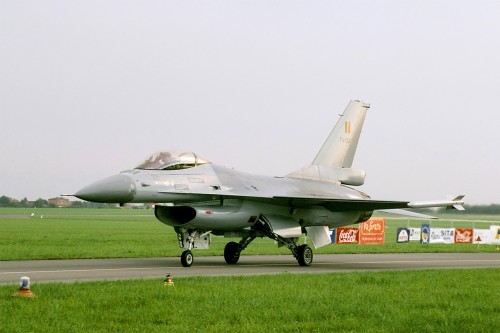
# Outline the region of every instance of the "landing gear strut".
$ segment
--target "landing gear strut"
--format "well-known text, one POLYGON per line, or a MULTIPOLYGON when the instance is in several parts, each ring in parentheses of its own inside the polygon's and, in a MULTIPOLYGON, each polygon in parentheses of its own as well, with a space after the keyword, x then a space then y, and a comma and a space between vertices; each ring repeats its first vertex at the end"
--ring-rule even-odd
POLYGON ((229 242, 224 249, 224 257, 227 264, 236 264, 240 257, 241 252, 257 237, 268 237, 278 242, 279 246, 285 246, 290 249, 291 252, 298 262, 300 266, 310 266, 313 261, 313 251, 307 244, 297 245, 298 237, 286 238, 281 236, 274 232, 268 220, 262 215, 260 215, 257 222, 253 227, 251 232, 242 238, 242 239, 239 243, 233 242, 229 242))
MULTIPOLYGON (((282 245, 288 247, 298 262, 300 266, 310 266, 313 261, 313 250, 306 244, 300 245, 300 246, 296 244, 295 240, 291 239, 284 238, 274 234, 273 233, 274 237, 269 237, 277 241, 282 245)), ((227 264, 234 265, 239 261, 241 251, 256 237, 252 236, 243 239, 240 243, 232 242, 227 243, 224 250, 224 258, 227 264)))
MULTIPOLYGON (((313 260, 313 252, 311 248, 305 244, 299 246, 297 243, 298 238, 287 238, 283 237, 272 231, 272 228, 270 223, 265 216, 261 215, 259 217, 260 227, 258 227, 258 231, 262 233, 266 236, 278 242, 280 246, 285 246, 290 249, 293 255, 301 266, 310 266, 313 260)), ((255 225, 258 226, 258 224, 255 225)))
POLYGON ((188 267, 192 266, 194 260, 194 256, 191 250, 195 248, 205 249, 209 248, 210 242, 210 235, 211 231, 198 230, 196 229, 191 230, 180 228, 176 228, 175 231, 176 231, 179 244, 179 247, 185 249, 181 256, 181 263, 183 267, 188 267))
MULTIPOLYGON (((311 248, 305 244, 297 245, 299 237, 284 237, 274 232, 271 225, 265 216, 260 215, 257 222, 250 230, 244 233, 240 242, 230 242, 226 244, 224 251, 224 258, 227 264, 233 265, 238 262, 242 251, 257 237, 268 237, 278 242, 279 246, 286 246, 291 252, 301 266, 310 266, 313 260, 313 252, 311 248)), ((192 266, 194 259, 192 248, 208 249, 210 244, 210 235, 211 231, 201 230, 189 230, 181 228, 176 228, 179 243, 179 247, 186 249, 181 256, 181 263, 183 267, 188 267, 192 266)))

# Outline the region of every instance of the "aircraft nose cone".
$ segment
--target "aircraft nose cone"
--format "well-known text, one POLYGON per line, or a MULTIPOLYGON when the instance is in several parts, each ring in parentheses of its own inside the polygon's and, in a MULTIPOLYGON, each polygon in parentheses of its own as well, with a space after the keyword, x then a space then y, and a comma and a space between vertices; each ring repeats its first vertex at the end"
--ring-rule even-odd
POLYGON ((131 201, 134 197, 136 192, 136 187, 132 178, 126 175, 118 174, 93 183, 83 188, 76 193, 75 197, 88 201, 104 203, 123 203, 131 201))

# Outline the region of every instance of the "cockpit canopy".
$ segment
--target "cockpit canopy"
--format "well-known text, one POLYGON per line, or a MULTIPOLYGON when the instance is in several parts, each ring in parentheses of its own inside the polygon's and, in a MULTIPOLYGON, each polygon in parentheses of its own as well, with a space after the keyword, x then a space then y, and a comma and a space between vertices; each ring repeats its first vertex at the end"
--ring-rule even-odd
POLYGON ((167 151, 163 151, 155 153, 149 157, 142 163, 134 169, 153 170, 176 170, 185 169, 205 164, 210 163, 209 161, 191 152, 167 151))

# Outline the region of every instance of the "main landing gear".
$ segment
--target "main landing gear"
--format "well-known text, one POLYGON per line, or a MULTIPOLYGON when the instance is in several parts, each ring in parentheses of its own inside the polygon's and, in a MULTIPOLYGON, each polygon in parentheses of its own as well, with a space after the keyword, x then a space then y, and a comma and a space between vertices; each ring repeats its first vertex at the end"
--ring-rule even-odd
POLYGON ((236 264, 238 261, 240 257, 241 249, 239 244, 235 242, 230 242, 226 244, 224 251, 224 258, 227 264, 236 264))
POLYGON ((257 223, 252 227, 256 232, 262 235, 270 238, 278 242, 279 246, 286 246, 292 253, 298 262, 300 266, 310 266, 313 261, 313 252, 311 248, 306 244, 300 245, 297 244, 298 240, 298 237, 287 238, 283 237, 278 234, 274 232, 270 222, 265 216, 261 214, 258 219, 257 223))
MULTIPOLYGON (((300 246, 296 246, 292 252, 297 260, 300 266, 310 266, 313 260, 313 252, 311 248, 305 244, 300 246)), ((226 244, 224 251, 224 258, 227 264, 233 265, 237 263, 239 260, 241 252, 244 248, 238 243, 234 242, 230 242, 226 244)), ((193 265, 194 257, 191 250, 185 250, 181 256, 181 263, 183 267, 189 267, 193 265)))
MULTIPOLYGON (((279 246, 285 246, 290 249, 300 266, 310 266, 313 261, 313 251, 307 244, 297 245, 298 237, 290 238, 285 238, 273 232, 262 216, 253 227, 250 232, 246 233, 239 242, 230 242, 226 244, 224 251, 224 258, 226 263, 230 265, 236 264, 239 260, 241 252, 257 237, 268 237, 278 242, 279 246)), ((193 264, 194 258, 192 251, 193 248, 208 249, 210 241, 208 235, 211 231, 205 231, 178 229, 177 232, 180 247, 186 249, 181 256, 181 263, 183 267, 189 267, 193 264)))
MULTIPOLYGON (((308 245, 304 244, 299 246, 293 243, 291 244, 283 244, 291 249, 292 253, 298 262, 300 266, 310 266, 313 260, 313 251, 308 245)), ((238 243, 234 242, 230 242, 225 246, 224 253, 224 258, 227 264, 236 264, 239 260, 241 252, 246 246, 244 247, 238 243)))
POLYGON ((305 244, 301 245, 296 248, 296 252, 294 255, 298 262, 300 266, 310 266, 313 260, 313 252, 311 248, 305 244))
POLYGON ((234 242, 230 242, 226 244, 224 251, 224 258, 227 264, 236 264, 239 260, 241 252, 242 251, 258 236, 256 234, 252 234, 242 238, 242 240, 238 243, 234 242))

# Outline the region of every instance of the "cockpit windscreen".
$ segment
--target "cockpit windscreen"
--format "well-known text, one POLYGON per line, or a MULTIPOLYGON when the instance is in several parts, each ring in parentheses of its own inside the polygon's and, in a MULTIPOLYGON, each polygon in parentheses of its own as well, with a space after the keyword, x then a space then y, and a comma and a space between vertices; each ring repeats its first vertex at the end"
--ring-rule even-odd
POLYGON ((134 168, 136 169, 151 170, 177 170, 190 168, 201 165, 206 164, 211 162, 191 152, 162 151, 155 153, 149 157, 142 163, 134 168))

